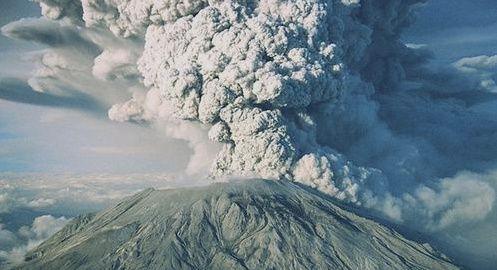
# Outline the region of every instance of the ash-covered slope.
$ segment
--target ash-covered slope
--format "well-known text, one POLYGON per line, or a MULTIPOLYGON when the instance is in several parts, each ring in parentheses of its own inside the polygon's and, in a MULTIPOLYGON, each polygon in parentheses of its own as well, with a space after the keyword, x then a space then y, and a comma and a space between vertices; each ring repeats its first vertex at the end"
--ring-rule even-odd
POLYGON ((257 180, 247 181, 226 184, 217 184, 206 187, 157 191, 152 189, 144 191, 101 213, 78 218, 27 256, 28 261, 19 269, 457 269, 447 259, 437 253, 428 246, 407 240, 397 233, 377 223, 345 210, 324 195, 294 183, 257 180))

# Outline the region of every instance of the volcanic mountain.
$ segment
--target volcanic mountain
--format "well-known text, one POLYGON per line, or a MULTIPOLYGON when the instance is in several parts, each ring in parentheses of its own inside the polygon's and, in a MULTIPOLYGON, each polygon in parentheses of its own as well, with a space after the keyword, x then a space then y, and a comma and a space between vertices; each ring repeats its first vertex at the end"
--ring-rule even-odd
POLYGON ((63 229, 27 255, 25 263, 18 269, 458 269, 447 258, 427 245, 408 240, 396 232, 374 221, 359 216, 348 210, 329 197, 307 187, 285 181, 245 180, 240 182, 221 183, 203 187, 163 190, 148 189, 129 198, 114 207, 96 214, 86 215, 75 219, 63 229))

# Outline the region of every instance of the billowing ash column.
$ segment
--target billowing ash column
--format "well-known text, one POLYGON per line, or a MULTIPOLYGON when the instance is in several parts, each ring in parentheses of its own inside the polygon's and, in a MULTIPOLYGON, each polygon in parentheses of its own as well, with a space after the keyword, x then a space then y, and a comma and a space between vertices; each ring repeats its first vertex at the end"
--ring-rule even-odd
MULTIPOLYGON (((169 136, 187 141, 193 152, 184 172, 189 177, 206 176, 211 162, 210 176, 215 180, 233 176, 258 177, 296 181, 318 189, 342 200, 374 210, 395 221, 416 224, 410 226, 438 230, 461 222, 481 220, 494 208, 495 191, 485 176, 476 176, 462 171, 487 169, 494 152, 496 123, 491 116, 468 109, 464 97, 458 102, 446 93, 460 90, 437 89, 436 85, 445 75, 432 73, 422 66, 422 51, 410 49, 399 40, 403 29, 410 24, 412 7, 426 0, 94 0, 33 0, 40 3, 45 19, 22 20, 2 27, 2 34, 43 44, 48 47, 39 58, 40 69, 27 83, 35 90, 50 96, 75 96, 67 107, 96 111, 113 106, 108 113, 112 120, 151 123, 169 136)), ((473 87, 460 92, 473 96, 473 87)))
POLYGON ((114 120, 157 121, 164 119, 177 119, 201 122, 210 126, 209 139, 225 144, 212 167, 212 176, 233 175, 251 175, 274 179, 285 179, 306 183, 341 199, 357 202, 360 183, 377 174, 375 170, 354 166, 333 150, 317 143, 315 118, 327 116, 323 109, 339 105, 341 96, 352 88, 364 88, 366 93, 372 87, 363 78, 379 85, 384 77, 390 77, 396 66, 396 59, 381 58, 382 49, 394 47, 398 42, 398 29, 408 20, 409 8, 415 1, 390 0, 386 1, 333 0, 203 1, 183 0, 84 0, 80 2, 60 0, 36 0, 42 4, 44 14, 53 19, 67 19, 88 27, 107 28, 116 35, 131 39, 145 37, 144 53, 138 62, 138 69, 143 77, 143 83, 149 90, 146 96, 139 96, 125 103, 113 106, 108 115, 114 120), (369 68, 378 69, 367 73, 375 76, 363 76, 362 71, 369 68))
MULTIPOLYGON (((343 20, 349 20, 353 6, 337 1, 212 1, 208 3, 195 2, 176 10, 151 12, 150 18, 161 17, 161 23, 150 23, 146 30, 144 53, 139 62, 139 69, 143 75, 145 85, 151 88, 144 101, 133 100, 129 102, 143 105, 141 118, 149 119, 173 116, 180 119, 200 121, 212 125, 208 137, 225 144, 211 171, 216 176, 230 174, 254 175, 276 179, 284 178, 310 183, 334 194, 353 188, 352 181, 339 189, 334 182, 329 151, 322 149, 316 144, 312 120, 307 111, 320 103, 335 103, 345 89, 344 82, 348 77, 344 59, 349 48, 345 43, 345 23, 356 27, 356 44, 368 44, 370 32, 363 30, 357 21, 355 25, 343 20)), ((129 103, 115 106, 110 113, 111 118, 122 118, 120 106, 129 107, 129 103)))

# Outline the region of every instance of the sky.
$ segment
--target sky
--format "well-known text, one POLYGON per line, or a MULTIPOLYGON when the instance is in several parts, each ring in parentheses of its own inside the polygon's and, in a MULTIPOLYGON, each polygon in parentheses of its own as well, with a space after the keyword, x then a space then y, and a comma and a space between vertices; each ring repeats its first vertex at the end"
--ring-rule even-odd
MULTIPOLYGON (((205 164, 213 160, 220 147, 204 140, 208 131, 177 123, 145 123, 141 121, 121 122, 119 109, 114 115, 107 112, 113 104, 128 104, 120 108, 133 117, 133 103, 126 103, 130 96, 143 99, 143 89, 136 89, 129 82, 136 71, 124 65, 117 75, 124 78, 98 81, 79 80, 68 73, 62 88, 52 81, 40 81, 29 85, 22 83, 36 74, 44 60, 41 56, 52 47, 73 55, 84 65, 85 58, 98 50, 80 40, 80 49, 88 46, 88 51, 71 50, 71 38, 96 34, 82 30, 75 34, 68 28, 58 32, 62 44, 43 44, 16 40, 0 35, 0 239, 9 239, 0 244, 0 263, 18 261, 25 251, 53 233, 45 227, 59 228, 75 215, 101 209, 145 187, 170 187, 205 183, 200 180, 206 173, 205 164), (34 85, 55 87, 46 95, 32 90, 34 85), (84 89, 88 95, 75 93, 74 89, 84 89), (102 100, 93 100, 95 88, 102 100)), ((336 148, 358 165, 369 165, 382 170, 388 179, 403 178, 410 169, 416 177, 427 178, 425 185, 418 187, 418 180, 406 177, 399 189, 392 188, 391 193, 402 201, 399 206, 388 196, 382 201, 382 210, 394 220, 404 207, 409 208, 409 200, 416 200, 420 210, 412 215, 428 216, 434 222, 418 227, 426 233, 426 227, 440 249, 471 269, 490 269, 497 257, 497 230, 493 227, 497 222, 493 190, 497 188, 495 140, 486 136, 497 133, 495 127, 497 83, 497 48, 497 5, 494 0, 433 0, 419 6, 416 22, 402 33, 401 42, 418 49, 428 71, 418 72, 415 76, 427 76, 412 84, 425 84, 440 91, 436 94, 427 90, 411 100, 407 95, 391 96, 387 93, 375 97, 379 108, 366 102, 344 117, 367 131, 368 136, 356 141, 345 136, 333 130, 324 132, 329 138, 319 138, 321 143, 336 148), (376 109, 381 121, 372 116, 376 109)), ((0 0, 0 26, 22 18, 39 17, 41 12, 36 3, 17 0, 0 0)), ((142 48, 142 41, 123 41, 110 38, 101 42, 118 47, 142 48)), ((52 23, 24 20, 25 25, 40 24, 41 31, 55 27, 52 23)), ((302 162, 302 169, 320 162, 310 158, 302 162)), ((353 105, 362 99, 353 99, 353 105)), ((124 55, 132 60, 136 56, 124 55)), ((100 72, 108 77, 105 69, 100 72)))
POLYGON ((497 27, 497 19, 494 17, 497 12, 497 6, 493 0, 457 0, 453 1, 447 0, 437 0, 435 1, 429 1, 420 9, 417 21, 405 32, 404 37, 406 41, 418 44, 426 44, 435 55, 434 62, 438 64, 446 64, 455 62, 463 57, 467 57, 483 55, 494 55, 497 42, 497 37, 495 34, 497 27))
MULTIPOLYGON (((83 173, 93 173, 100 172, 109 173, 170 172, 180 170, 186 163, 190 151, 187 145, 177 140, 168 138, 146 127, 132 124, 118 124, 107 119, 107 111, 102 110, 92 115, 78 110, 54 108, 46 106, 35 106, 0 100, 0 171, 4 172, 83 173)), ((35 52, 44 49, 43 45, 11 39, 2 35, 0 39, 0 73, 2 78, 11 77, 27 78, 34 72, 36 65, 32 63, 35 52)), ((41 12, 37 4, 28 1, 2 0, 0 12, 0 26, 16 20, 28 17, 39 17, 41 12)))
MULTIPOLYGON (((430 63, 438 68, 453 64, 463 58, 479 57, 483 55, 492 56, 497 54, 497 4, 492 0, 436 0, 427 2, 419 11, 418 20, 404 34, 403 39, 407 43, 423 44, 433 55, 430 63)), ((494 226, 497 222, 497 215, 493 214, 487 222, 481 223, 471 228, 461 228, 467 238, 459 237, 460 242, 450 239, 448 245, 467 245, 473 247, 465 250, 466 254, 457 253, 453 256, 470 257, 473 265, 479 265, 473 269, 491 269, 495 263, 492 259, 483 259, 481 255, 486 253, 485 257, 490 258, 496 255, 488 244, 496 239, 497 231, 494 226), (472 245, 468 239, 472 239, 478 245, 472 245), (481 264, 477 263, 488 260, 481 264)), ((486 104, 481 106, 480 109, 487 110, 494 110, 497 104, 490 99, 486 104)), ((457 227, 446 234, 459 234, 457 227)), ((495 74, 495 69, 489 73, 495 74)), ((483 77, 488 77, 484 73, 483 77)))

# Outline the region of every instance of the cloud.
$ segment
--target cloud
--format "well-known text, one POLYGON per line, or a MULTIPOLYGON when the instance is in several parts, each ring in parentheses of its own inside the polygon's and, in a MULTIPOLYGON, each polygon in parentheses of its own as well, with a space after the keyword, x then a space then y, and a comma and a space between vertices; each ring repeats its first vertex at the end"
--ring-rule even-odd
POLYGON ((475 76, 479 77, 480 83, 480 87, 485 90, 495 93, 497 92, 497 85, 495 80, 497 79, 497 55, 490 56, 484 55, 479 56, 462 58, 453 64, 457 69, 463 72, 471 74, 475 76))
POLYGON ((42 14, 46 17, 54 20, 67 18, 71 20, 76 23, 81 21, 82 11, 82 6, 80 1, 64 0, 33 0, 39 3, 42 11, 42 14))
POLYGON ((0 214, 7 213, 12 211, 17 208, 40 209, 46 209, 56 204, 58 201, 52 198, 47 198, 39 197, 34 199, 30 199, 22 196, 17 196, 12 193, 12 188, 8 187, 0 189, 0 204, 1 202, 0 209, 0 214))
POLYGON ((482 56, 470 57, 461 59, 455 63, 455 66, 462 71, 469 72, 478 72, 479 70, 494 71, 497 69, 497 55, 492 56, 488 56, 484 55, 482 56))
POLYGON ((4 228, 3 224, 0 224, 0 250, 7 250, 11 249, 17 244, 18 240, 16 235, 10 231, 5 229, 4 228))
POLYGON ((151 23, 161 24, 173 21, 179 18, 194 14, 207 5, 207 1, 203 0, 199 1, 194 1, 190 0, 184 1, 170 0, 163 2, 158 2, 154 0, 106 0, 102 1, 96 0, 89 0, 87 1, 82 1, 83 14, 82 16, 85 22, 88 27, 102 26, 109 29, 115 34, 120 36, 129 37, 139 36, 143 34, 147 25, 151 23), (110 17, 108 14, 114 14, 110 17))
POLYGON ((69 221, 65 217, 55 218, 50 215, 44 215, 39 217, 35 218, 31 227, 29 230, 24 230, 20 231, 25 235, 23 236, 28 236, 35 239, 46 239, 57 232, 59 230, 69 221))
POLYGON ((109 111, 108 115, 111 120, 122 122, 130 121, 131 122, 142 123, 155 117, 154 128, 169 138, 186 141, 188 146, 193 152, 186 167, 185 172, 192 177, 204 177, 209 174, 210 167, 221 147, 208 139, 206 125, 182 121, 171 116, 170 112, 171 107, 163 103, 160 99, 158 91, 149 91, 146 97, 136 92, 132 99, 124 103, 114 105, 109 111), (145 110, 141 103, 147 103, 150 109, 145 110), (160 119, 156 116, 161 115, 160 119))
POLYGON ((491 185, 481 180, 484 176, 468 172, 457 175, 453 178, 442 179, 438 186, 439 191, 426 187, 419 187, 414 193, 417 202, 422 204, 428 216, 431 216, 434 223, 427 225, 432 229, 439 229, 452 225, 484 219, 493 209, 495 198, 495 192, 491 185))
POLYGON ((35 42, 55 48, 66 47, 73 47, 91 53, 98 53, 100 49, 96 44, 92 42, 73 26, 48 20, 41 18, 31 18, 29 19, 23 19, 8 24, 2 27, 1 30, 2 34, 10 38, 23 40, 27 40, 35 42))
MULTIPOLYGON (((2 173, 0 177, 0 213, 11 213, 20 209, 42 210, 69 215, 74 209, 95 210, 100 209, 141 190, 149 187, 160 188, 168 188, 194 184, 193 182, 187 183, 181 175, 164 173, 110 174, 55 174, 49 173, 45 174, 9 173, 2 173)), ((202 184, 205 180, 198 179, 196 185, 202 184)))
MULTIPOLYGON (((307 151, 295 143, 291 133, 298 133, 299 125, 290 125, 295 130, 287 130, 287 122, 292 122, 300 116, 292 116, 290 110, 300 110, 320 102, 334 102, 340 94, 344 73, 338 51, 349 45, 333 43, 326 24, 326 10, 325 4, 318 1, 309 4, 309 9, 290 9, 291 3, 272 3, 256 5, 262 11, 252 14, 251 10, 236 10, 237 4, 221 4, 199 9, 195 16, 182 18, 164 26, 152 24, 147 28, 145 50, 139 62, 139 69, 143 75, 145 85, 151 88, 144 101, 134 100, 123 104, 121 111, 115 106, 111 112, 112 119, 127 119, 116 112, 130 113, 131 119, 151 120, 172 118, 198 120, 206 124, 214 124, 216 128, 223 127, 222 134, 229 134, 229 138, 210 137, 219 140, 224 140, 225 146, 214 165, 213 174, 219 176, 225 174, 257 174, 267 178, 292 177, 292 167, 300 156, 295 151, 307 151), (299 30, 291 29, 278 20, 297 24, 299 30), (262 14, 268 19, 275 21, 274 26, 263 23, 262 14), (277 8, 289 11, 281 16, 275 12, 277 8), (309 22, 299 21, 299 17, 308 16, 309 22), (286 107, 291 115, 285 115, 281 112, 286 107), (203 49, 206 43, 213 44, 209 49, 203 49), (184 48, 184 53, 177 53, 178 48, 184 48)), ((347 5, 337 4, 337 14, 345 18, 350 11, 347 5)), ((367 43, 369 38, 365 32, 357 44, 367 43)), ((351 28, 359 26, 351 22, 351 28)))
POLYGON ((29 201, 27 205, 32 208, 46 208, 56 203, 56 200, 51 198, 37 198, 39 199, 34 199, 36 200, 29 201))
POLYGON ((94 113, 95 112, 103 111, 103 107, 99 105, 99 101, 83 93, 72 90, 66 91, 71 93, 71 96, 66 96, 58 95, 36 91, 26 82, 15 78, 0 78, 0 99, 16 102, 42 106, 59 107, 72 109, 83 110, 94 113))
POLYGON ((0 225, 0 240, 4 240, 12 239, 12 247, 0 246, 0 266, 7 267, 14 266, 24 261, 24 256, 27 252, 40 244, 54 234, 64 226, 66 225, 69 220, 64 217, 56 218, 50 215, 44 215, 35 218, 31 226, 27 228, 27 226, 20 228, 16 234, 7 230, 2 230, 0 225), (7 236, 7 239, 3 236, 7 236))
POLYGON ((39 43, 49 47, 35 53, 29 60, 37 64, 37 69, 28 81, 29 85, 38 92, 43 92, 65 97, 77 94, 81 97, 92 98, 95 105, 108 109, 112 104, 122 101, 131 93, 135 91, 140 91, 141 85, 137 79, 136 64, 136 59, 141 52, 138 46, 141 42, 137 40, 126 40, 114 36, 108 31, 96 29, 86 29, 65 21, 52 21, 42 18, 37 19, 25 19, 2 26, 2 34, 12 38, 39 43))
POLYGON ((140 76, 136 66, 137 59, 140 57, 132 51, 127 50, 123 49, 111 50, 113 51, 106 50, 95 59, 95 63, 92 70, 93 75, 97 78, 103 80, 113 80, 118 79, 137 80, 140 76))

